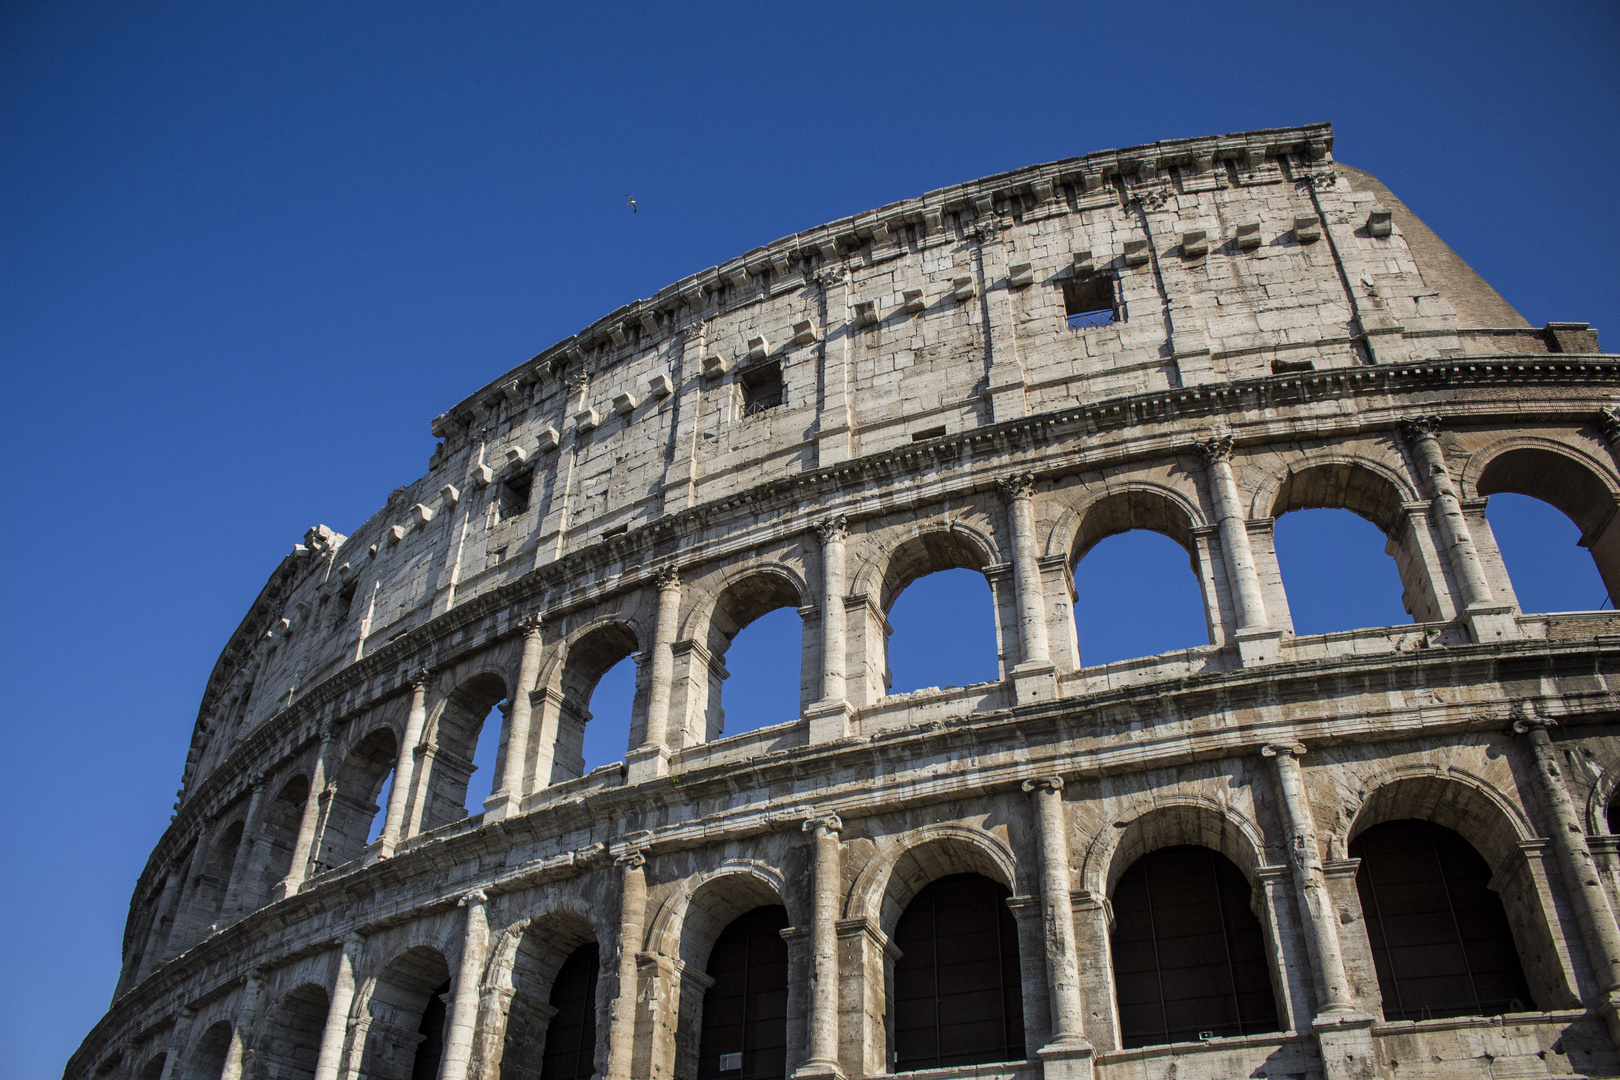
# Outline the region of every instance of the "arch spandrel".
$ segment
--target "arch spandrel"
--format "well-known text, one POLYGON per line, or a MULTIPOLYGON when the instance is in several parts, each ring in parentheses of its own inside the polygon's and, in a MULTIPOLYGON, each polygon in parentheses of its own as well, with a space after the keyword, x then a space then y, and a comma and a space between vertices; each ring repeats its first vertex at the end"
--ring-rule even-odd
POLYGON ((1227 856, 1257 890, 1260 886, 1258 874, 1262 868, 1276 864, 1257 821, 1233 802, 1224 802, 1199 791, 1183 789, 1152 793, 1124 800, 1109 826, 1100 830, 1085 847, 1079 863, 1082 888, 1099 898, 1111 896, 1115 883, 1136 859, 1161 848, 1183 845, 1206 847, 1227 856))
POLYGON ((775 905, 787 907, 790 925, 803 926, 805 921, 804 898, 789 886, 783 872, 761 860, 729 859, 715 867, 687 876, 663 893, 654 909, 650 911, 645 938, 647 951, 678 960, 689 968, 702 972, 709 950, 718 934, 738 916, 756 907, 775 905))
POLYGON ((1392 442, 1332 448, 1318 446, 1262 456, 1268 460, 1252 462, 1250 472, 1254 485, 1249 507, 1252 519, 1274 518, 1295 509, 1346 509, 1368 520, 1390 536, 1398 530, 1403 504, 1427 499, 1414 486, 1398 447, 1392 442))
POLYGON ((1106 481, 1099 485, 1053 492, 1053 506, 1062 505, 1047 530, 1043 550, 1048 558, 1064 557, 1071 565, 1083 558, 1096 544, 1111 536, 1138 529, 1159 533, 1176 541, 1193 558, 1197 558, 1192 532, 1209 525, 1191 480, 1179 486, 1164 480, 1145 477, 1106 481))
POLYGON ((1369 768, 1360 772, 1364 783, 1353 806, 1347 806, 1328 841, 1331 858, 1348 859, 1348 845, 1355 835, 1374 824, 1407 817, 1428 820, 1459 833, 1480 852, 1495 871, 1500 871, 1523 858, 1518 846, 1539 838, 1523 806, 1503 789, 1500 782, 1513 783, 1511 775, 1494 781, 1459 764, 1408 763, 1392 769, 1369 768))
MULTIPOLYGON (((796 600, 791 607, 811 603, 816 590, 811 583, 801 544, 797 545, 763 558, 703 572, 689 581, 683 578, 685 601, 676 640, 701 640, 712 642, 712 627, 718 610, 726 599, 740 590, 750 590, 756 586, 772 600, 785 599, 791 594, 796 600)), ((744 607, 752 614, 759 605, 744 603, 744 607)), ((776 607, 791 605, 779 602, 776 607)))
POLYGON ((978 873, 1009 888, 1016 895, 1026 895, 1033 886, 1027 868, 1022 868, 1013 851, 995 833, 963 824, 946 822, 876 838, 870 856, 849 887, 842 912, 845 919, 860 919, 888 935, 909 901, 928 882, 953 873, 978 873))
POLYGON ((961 568, 982 571, 1003 561, 992 520, 987 511, 952 514, 942 521, 924 520, 899 521, 879 528, 871 528, 857 535, 852 532, 849 544, 849 594, 874 597, 885 612, 903 588, 924 575, 941 570, 961 568))

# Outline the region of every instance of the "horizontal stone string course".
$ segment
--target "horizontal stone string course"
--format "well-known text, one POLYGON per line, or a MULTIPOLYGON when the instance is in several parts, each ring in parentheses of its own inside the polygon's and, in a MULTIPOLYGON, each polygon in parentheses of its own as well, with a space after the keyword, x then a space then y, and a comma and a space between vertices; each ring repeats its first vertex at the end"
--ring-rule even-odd
POLYGON ((1531 327, 1375 180, 1335 160, 1331 128, 1311 125, 1111 150, 948 188, 780 240, 632 303, 495 379, 435 419, 431 461, 348 537, 317 525, 276 568, 209 676, 174 815, 135 887, 114 1002, 65 1068, 66 1080, 628 1077, 926 1075, 1212 1080, 1241 1075, 1464 1078, 1620 1074, 1620 846, 1607 821, 1620 776, 1610 671, 1620 664, 1620 615, 1524 612, 1484 510, 1502 492, 1540 497, 1571 518, 1609 591, 1620 589, 1619 369, 1584 323, 1531 327), (1168 654, 1098 663, 1079 646, 1090 614, 1074 570, 1098 542, 1136 529, 1164 534, 1185 550, 1209 639, 1168 654), (1300 635, 1274 542, 1278 517, 1316 507, 1350 510, 1383 532, 1411 623, 1300 635), (945 568, 981 573, 989 588, 997 646, 995 678, 977 685, 891 693, 888 611, 912 581, 945 568), (801 618, 797 708, 765 718, 727 704, 728 646, 754 620, 786 607, 801 618), (587 771, 583 748, 596 681, 628 657, 638 686, 616 765, 587 771), (484 723, 500 726, 487 800, 465 810, 484 723))

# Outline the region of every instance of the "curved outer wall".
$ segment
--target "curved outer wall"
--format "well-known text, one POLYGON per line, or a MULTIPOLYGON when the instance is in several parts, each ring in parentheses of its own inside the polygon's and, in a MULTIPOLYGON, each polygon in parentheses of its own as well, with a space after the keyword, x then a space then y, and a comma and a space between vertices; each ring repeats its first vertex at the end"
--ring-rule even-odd
POLYGON ((409 1076, 390 1054, 433 983, 448 981, 443 1078, 515 1076, 519 1029, 544 1039, 547 983, 573 946, 598 942, 597 1076, 693 1076, 708 951, 731 918, 766 903, 786 906, 788 1068, 808 1077, 887 1072, 895 920, 928 881, 967 871, 998 881, 1017 920, 1027 1062, 938 1076, 1442 1076, 1614 1074, 1620 934, 1615 922, 1616 845, 1604 812, 1615 781, 1615 614, 1522 615, 1483 513, 1487 496, 1509 490, 1542 496, 1575 519, 1612 593, 1620 584, 1615 362, 1580 323, 1533 329, 1374 179, 1333 162, 1331 129, 1318 125, 1155 144, 1043 165, 932 193, 778 241, 625 307, 504 375, 434 420, 430 468, 348 538, 316 526, 283 562, 222 654, 203 698, 174 819, 135 887, 115 1001, 66 1068, 66 1077, 409 1076), (1125 1051, 1108 951, 1113 887, 1142 853, 1184 843, 1216 848, 1249 880, 1281 1032, 1125 1051), (1509 1018, 1386 1022, 1348 842, 1372 823, 1415 816, 1459 832, 1490 864, 1535 1000, 1509 1018), (1140 660, 1085 667, 1074 628, 1073 562, 1101 538, 1135 527, 1164 532, 1185 547, 1205 601, 1209 645, 1140 660), (1318 505, 1353 509, 1387 533, 1412 625, 1295 636, 1271 540, 1276 515, 1318 505), (887 694, 887 606, 918 575, 959 565, 982 571, 993 592, 1001 677, 966 688, 887 694), (800 713, 725 735, 724 647, 748 620, 787 605, 804 619, 800 713), (625 762, 580 775, 579 741, 594 680, 625 654, 637 657, 638 687, 625 762), (501 701, 502 749, 483 814, 461 812, 478 724, 501 701), (1064 296, 1104 283, 1115 321, 1071 329, 1064 296))

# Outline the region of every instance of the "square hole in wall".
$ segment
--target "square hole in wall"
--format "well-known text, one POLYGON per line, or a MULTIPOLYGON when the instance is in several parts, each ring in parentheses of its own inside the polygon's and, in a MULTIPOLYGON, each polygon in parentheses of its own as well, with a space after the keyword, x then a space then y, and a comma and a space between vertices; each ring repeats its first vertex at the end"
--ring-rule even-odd
POLYGON ((740 380, 743 396, 743 416, 752 416, 765 410, 782 405, 784 401, 784 387, 780 361, 754 365, 740 375, 740 380))
POLYGON ((533 470, 527 470, 501 482, 497 499, 497 521, 503 521, 521 516, 529 507, 531 486, 533 481, 533 470))
POLYGON ((1071 329, 1082 329, 1107 325, 1115 322, 1117 318, 1114 278, 1103 274, 1096 274, 1065 282, 1063 288, 1066 319, 1071 329))

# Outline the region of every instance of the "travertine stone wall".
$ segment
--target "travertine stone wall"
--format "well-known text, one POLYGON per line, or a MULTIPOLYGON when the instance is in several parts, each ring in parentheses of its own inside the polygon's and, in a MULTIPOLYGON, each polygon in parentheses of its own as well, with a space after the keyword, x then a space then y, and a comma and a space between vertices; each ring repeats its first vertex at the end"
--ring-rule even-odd
POLYGON ((1544 497, 1575 520, 1611 591, 1620 587, 1618 368, 1579 323, 1532 329, 1372 179, 1336 164, 1326 124, 1112 150, 945 189, 780 240, 630 304, 503 375, 434 420, 430 465, 348 538, 317 525, 275 571, 208 680, 173 821, 134 890, 115 1002, 67 1067, 67 1077, 397 1076, 429 993, 448 981, 443 1080, 520 1075, 545 1037, 550 980, 577 945, 599 944, 598 1075, 693 1076, 709 948, 734 917, 765 904, 788 909, 790 1066, 802 1076, 874 1076, 890 1067, 891 932, 910 899, 937 877, 972 871, 1004 884, 1018 929, 1028 1061, 943 1075, 1149 1078, 1614 1075, 1620 1023, 1620 851, 1606 815, 1620 777, 1613 688, 1620 620, 1611 612, 1524 614, 1483 511, 1501 491, 1544 497), (1250 881, 1284 1031, 1187 1045, 1121 1050, 1109 949, 1112 887, 1141 854, 1184 843, 1220 850, 1250 881), (1413 816, 1458 831, 1489 863, 1535 1000, 1508 1017, 1385 1023, 1348 842, 1369 825, 1413 816), (1099 540, 1133 528, 1164 533, 1183 547, 1204 599, 1208 645, 1101 666, 1080 655, 1073 567, 1099 540), (1272 539, 1277 516, 1313 506, 1351 509, 1386 533, 1412 624, 1296 636, 1272 539), (950 566, 982 572, 993 594, 999 677, 977 685, 889 694, 886 611, 912 580, 950 566), (726 649, 739 629, 783 607, 804 626, 797 713, 726 724, 726 649), (581 743, 595 681, 626 655, 639 672, 623 762, 582 774, 581 743), (482 813, 461 814, 480 725, 497 704, 502 748, 482 813), (1064 286, 1102 278, 1115 298, 1114 322, 1075 329, 1065 317, 1064 286))

